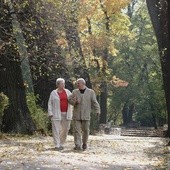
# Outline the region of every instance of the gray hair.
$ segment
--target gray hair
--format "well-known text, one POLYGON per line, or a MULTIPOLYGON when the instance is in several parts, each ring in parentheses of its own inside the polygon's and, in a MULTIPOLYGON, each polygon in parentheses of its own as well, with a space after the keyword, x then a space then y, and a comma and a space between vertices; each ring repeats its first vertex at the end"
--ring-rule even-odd
POLYGON ((85 86, 86 82, 83 78, 79 78, 78 80, 77 78, 77 82, 81 81, 85 86))
POLYGON ((61 82, 65 83, 65 80, 62 78, 58 78, 56 81, 56 83, 57 87, 61 82))

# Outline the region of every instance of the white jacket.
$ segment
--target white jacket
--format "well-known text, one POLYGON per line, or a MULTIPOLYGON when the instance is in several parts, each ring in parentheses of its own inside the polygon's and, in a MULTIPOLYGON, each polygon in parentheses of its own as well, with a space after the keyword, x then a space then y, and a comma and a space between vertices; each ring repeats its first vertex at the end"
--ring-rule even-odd
MULTIPOLYGON (((57 90, 53 90, 50 95, 48 103, 48 116, 53 116, 52 119, 59 120, 61 120, 61 113, 60 104, 60 100, 59 96, 57 92, 57 90)), ((68 103, 67 117, 66 115, 67 120, 72 120, 72 109, 73 111, 71 104, 68 103)), ((67 95, 67 99, 71 94, 71 92, 67 89, 65 89, 67 95)))

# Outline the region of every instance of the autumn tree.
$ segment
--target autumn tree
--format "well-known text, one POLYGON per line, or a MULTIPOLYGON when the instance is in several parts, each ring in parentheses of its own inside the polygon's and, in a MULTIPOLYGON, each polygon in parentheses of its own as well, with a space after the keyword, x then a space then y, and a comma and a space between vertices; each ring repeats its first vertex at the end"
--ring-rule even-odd
POLYGON ((62 21, 62 25, 60 31, 63 36, 62 36, 57 39, 59 42, 63 39, 66 41, 64 50, 66 51, 66 55, 69 56, 69 61, 71 60, 72 69, 71 69, 73 73, 72 72, 72 77, 74 77, 74 79, 80 78, 81 77, 85 79, 87 87, 91 88, 92 87, 91 83, 88 69, 86 65, 85 58, 85 57, 82 50, 82 46, 80 40, 80 36, 78 28, 78 22, 79 24, 78 15, 80 9, 81 3, 82 2, 76 1, 68 1, 66 4, 64 0, 59 2, 57 1, 54 2, 55 6, 59 15, 60 20, 62 21))
POLYGON ((125 15, 121 11, 128 3, 128 1, 97 1, 99 0, 93 1, 88 0, 86 1, 81 1, 81 4, 85 7, 79 13, 79 29, 82 47, 83 53, 85 55, 87 66, 89 69, 91 77, 97 77, 92 79, 93 88, 98 92, 100 105, 101 105, 101 112, 100 123, 107 123, 107 103, 108 95, 107 88, 109 81, 112 77, 109 72, 108 62, 110 57, 116 56, 117 50, 114 45, 114 36, 119 33, 122 34, 126 34, 128 31, 128 27, 129 22, 125 15))

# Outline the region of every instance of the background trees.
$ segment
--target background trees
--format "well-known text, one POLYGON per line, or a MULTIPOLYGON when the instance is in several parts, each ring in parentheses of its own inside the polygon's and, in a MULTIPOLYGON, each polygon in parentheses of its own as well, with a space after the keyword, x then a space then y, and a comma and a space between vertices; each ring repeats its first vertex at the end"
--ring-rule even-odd
MULTIPOLYGON (((31 91, 27 86, 32 86, 35 96, 39 96, 38 100, 32 97, 36 104, 46 112, 49 94, 55 87, 55 81, 57 77, 62 77, 66 79, 66 86, 72 91, 74 82, 79 76, 85 78, 87 82, 87 86, 95 90, 101 106, 101 111, 100 123, 105 123, 111 120, 114 125, 123 125, 127 126, 133 121, 138 122, 143 126, 158 126, 166 123, 167 118, 166 113, 164 96, 161 78, 162 80, 161 68, 158 56, 157 44, 145 3, 146 2, 133 0, 131 2, 123 0, 98 0, 64 1, 53 0, 43 1, 19 0, 15 1, 11 0, 1 7, 1 47, 0 45, 1 57, 0 61, 1 66, 0 75, 2 80, 0 90, 8 96, 11 103, 15 101, 15 107, 24 109, 24 118, 30 123, 29 130, 33 132, 34 126, 30 118, 25 99, 25 94, 31 91), (10 81, 8 80, 12 80, 11 84, 20 92, 18 92, 12 87, 10 92, 7 85, 10 81), (25 78, 23 73, 28 71, 30 67, 29 75, 25 78), (4 74, 4 68, 8 68, 8 74, 4 74), (25 66, 22 59, 28 59, 25 66), (7 26, 8 33, 4 33, 7 26), (17 96, 13 98, 12 94, 17 96), (4 56, 11 56, 7 58, 4 56)), ((22 126, 16 122, 21 120, 17 110, 10 111, 11 104, 4 114, 4 127, 8 127, 9 116, 12 111, 15 116, 15 123, 18 129, 12 126, 11 131, 19 132, 22 126)), ((36 114, 35 105, 30 102, 32 94, 27 94, 28 104, 30 110, 36 114)), ((35 123, 36 116, 32 116, 35 123)), ((41 112, 37 115, 43 114, 40 108, 41 112)), ((91 121, 94 122, 95 118, 91 121)))
POLYGON ((115 91, 111 101, 110 106, 116 109, 116 113, 121 110, 123 118, 123 124, 125 125, 132 121, 132 117, 137 121, 139 121, 141 125, 146 126, 152 126, 156 127, 166 122, 166 111, 165 107, 164 94, 161 81, 162 77, 160 69, 161 69, 158 57, 157 44, 149 17, 145 3, 141 1, 142 2, 134 3, 130 4, 127 11, 131 21, 132 25, 130 26, 131 34, 130 36, 122 36, 118 39, 122 41, 117 42, 120 51, 117 57, 113 61, 113 72, 119 77, 128 81, 130 85, 126 88, 112 89, 115 91), (114 106, 114 105, 118 106, 116 108, 114 106))

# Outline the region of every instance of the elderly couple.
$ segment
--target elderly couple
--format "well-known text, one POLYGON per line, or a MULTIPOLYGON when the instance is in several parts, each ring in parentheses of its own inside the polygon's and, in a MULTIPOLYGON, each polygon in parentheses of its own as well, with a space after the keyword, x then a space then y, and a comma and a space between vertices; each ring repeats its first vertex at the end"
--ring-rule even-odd
POLYGON ((77 81, 77 83, 78 89, 73 90, 72 94, 68 89, 65 89, 65 80, 59 77, 56 81, 57 89, 56 89, 51 92, 48 104, 48 114, 51 120, 52 124, 52 132, 56 151, 57 150, 64 150, 63 146, 66 140, 68 132, 70 128, 70 124, 72 119, 73 119, 73 125, 74 141, 75 145, 74 150, 82 150, 80 149, 86 150, 87 148, 87 143, 89 134, 90 120, 91 109, 93 108, 98 116, 99 116, 100 112, 100 107, 98 102, 97 102, 95 93, 93 90, 86 87, 86 83, 84 79, 80 77, 77 81), (73 109, 73 114, 72 112, 73 109))

